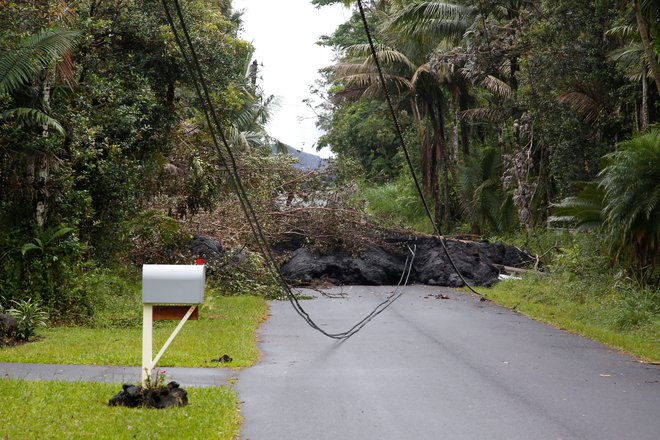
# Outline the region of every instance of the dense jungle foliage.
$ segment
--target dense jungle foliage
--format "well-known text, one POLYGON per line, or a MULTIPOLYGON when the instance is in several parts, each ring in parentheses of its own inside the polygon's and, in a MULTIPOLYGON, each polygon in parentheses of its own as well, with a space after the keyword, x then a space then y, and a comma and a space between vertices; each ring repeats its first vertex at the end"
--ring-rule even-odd
MULTIPOLYGON (((557 227, 599 230, 609 241, 611 261, 635 271, 652 272, 659 261, 660 215, 660 141, 660 71, 657 66, 660 49, 660 3, 651 1, 519 1, 515 0, 438 2, 430 1, 373 1, 366 2, 366 17, 373 30, 376 58, 367 44, 358 10, 331 35, 322 38, 320 44, 334 48, 338 62, 325 71, 320 124, 326 131, 319 144, 330 147, 339 157, 352 157, 361 167, 367 183, 366 195, 375 211, 387 213, 391 220, 409 220, 424 211, 408 202, 414 193, 385 96, 389 93, 404 139, 414 159, 426 196, 433 202, 435 220, 443 232, 497 235, 557 227), (378 60, 386 84, 379 82, 378 60)), ((312 0, 320 7, 340 0, 312 0)))
MULTIPOLYGON (((541 230, 560 228, 597 231, 593 239, 610 245, 605 254, 611 266, 656 283, 660 233, 660 5, 652 0, 525 1, 458 0, 453 3, 406 1, 364 1, 386 83, 381 85, 354 1, 350 19, 318 42, 335 50, 337 63, 322 72, 322 80, 312 89, 320 98, 318 125, 326 131, 318 146, 330 146, 336 157, 329 173, 335 181, 291 168, 292 157, 271 155, 272 139, 265 129, 274 101, 259 88, 250 44, 240 39, 241 15, 228 0, 188 0, 181 3, 212 94, 247 188, 270 236, 312 225, 332 239, 360 230, 336 221, 347 218, 360 226, 363 207, 385 224, 428 230, 383 93, 388 90, 414 165, 442 233, 480 236, 532 235, 541 230), (282 215, 282 199, 288 208, 313 196, 325 199, 324 219, 294 216, 310 213, 308 202, 282 215)), ((228 177, 216 160, 201 110, 159 0, 0 0, 0 308, 29 300, 40 302, 55 322, 95 323, 99 306, 125 287, 110 267, 124 274, 143 263, 184 261, 186 247, 194 234, 217 236, 228 249, 250 248, 249 228, 243 220, 228 177)), ((252 256, 249 265, 255 276, 216 274, 239 291, 249 284, 268 285, 260 276, 259 257, 252 256)), ((340 0, 311 0, 323 15, 323 6, 340 0)))

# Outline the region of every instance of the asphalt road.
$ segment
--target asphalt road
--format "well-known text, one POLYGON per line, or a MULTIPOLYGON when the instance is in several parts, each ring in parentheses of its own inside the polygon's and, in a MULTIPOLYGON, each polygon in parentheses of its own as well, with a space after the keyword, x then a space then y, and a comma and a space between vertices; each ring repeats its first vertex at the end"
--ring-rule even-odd
MULTIPOLYGON (((127 383, 138 383, 141 379, 141 367, 131 366, 68 365, 56 364, 14 363, 6 363, 0 362, 0 378, 9 378, 31 380, 50 380, 76 382, 95 382, 120 384, 127 383)), ((231 379, 237 376, 237 371, 225 368, 202 368, 166 367, 168 380, 174 380, 185 386, 204 387, 227 385, 231 379)))
MULTIPOLYGON (((344 342, 333 341, 310 329, 285 301, 271 303, 271 316, 260 330, 262 358, 259 364, 240 372, 236 387, 242 401, 243 439, 255 440, 449 439, 530 440, 540 439, 660 440, 660 367, 642 363, 596 343, 538 323, 473 296, 439 288, 409 286, 398 301, 355 336, 344 342), (436 299, 441 292, 451 299, 436 299)), ((347 299, 319 298, 302 304, 329 331, 344 331, 386 296, 388 288, 346 287, 347 299)))

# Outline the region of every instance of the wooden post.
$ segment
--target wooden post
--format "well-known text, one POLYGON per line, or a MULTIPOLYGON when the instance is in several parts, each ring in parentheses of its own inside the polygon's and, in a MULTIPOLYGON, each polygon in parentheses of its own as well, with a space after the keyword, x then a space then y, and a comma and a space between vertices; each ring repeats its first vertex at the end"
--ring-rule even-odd
POLYGON ((153 314, 154 306, 151 304, 143 304, 143 327, 142 350, 142 361, 141 382, 143 387, 146 387, 146 383, 157 363, 183 326, 193 313, 197 310, 197 305, 190 306, 185 314, 179 323, 165 343, 155 358, 153 358, 153 314))
POLYGON ((161 349, 155 358, 151 362, 151 368, 155 368, 155 366, 171 343, 179 332, 192 313, 196 310, 196 306, 191 306, 188 311, 181 320, 161 349))
POLYGON ((151 375, 152 363, 153 337, 153 306, 150 304, 143 304, 143 326, 142 349, 142 362, 141 381, 143 386, 145 387, 148 376, 151 375))

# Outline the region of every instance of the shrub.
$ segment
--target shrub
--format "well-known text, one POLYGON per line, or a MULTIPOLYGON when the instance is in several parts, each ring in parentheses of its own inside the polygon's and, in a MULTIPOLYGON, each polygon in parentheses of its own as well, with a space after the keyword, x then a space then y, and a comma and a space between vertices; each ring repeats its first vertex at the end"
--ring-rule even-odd
POLYGON ((36 335, 38 329, 46 326, 48 320, 48 316, 38 301, 33 301, 30 299, 18 301, 13 300, 14 307, 10 308, 7 312, 17 320, 18 327, 16 335, 18 338, 27 341, 36 335))
POLYGON ((209 281, 220 290, 223 295, 230 295, 249 294, 263 296, 267 298, 279 298, 282 293, 281 288, 268 269, 261 255, 254 253, 243 252, 239 252, 234 255, 229 255, 225 261, 207 262, 207 276, 209 281))
POLYGON ((608 224, 612 248, 615 258, 622 256, 637 267, 655 266, 660 260, 660 129, 653 129, 646 133, 619 144, 617 151, 605 157, 607 164, 600 174, 601 179, 600 186, 604 189, 606 203, 603 212, 608 224))
MULTIPOLYGON (((408 227, 423 232, 432 232, 433 228, 428 218, 413 182, 406 172, 393 181, 375 186, 365 187, 360 194, 367 202, 368 211, 382 221, 385 226, 397 226, 408 227)), ((433 212, 433 205, 428 207, 433 212)))
POLYGON ((631 288, 631 286, 625 285, 621 287, 622 295, 617 301, 615 305, 615 317, 614 321, 617 327, 624 330, 636 328, 642 326, 659 317, 660 317, 660 290, 654 290, 648 287, 644 288, 631 288))
POLYGON ((136 265, 147 264, 170 263, 176 260, 176 252, 183 248, 184 244, 189 241, 191 237, 187 234, 181 231, 178 223, 172 218, 164 214, 157 211, 146 211, 130 221, 128 228, 132 241, 131 257, 132 263, 136 265))
POLYGON ((139 281, 137 274, 122 267, 116 268, 94 268, 86 271, 79 280, 79 295, 88 297, 93 306, 90 314, 86 323, 94 327, 105 328, 123 328, 138 327, 141 323, 142 314, 141 293, 139 281))
POLYGON ((31 298, 44 307, 52 318, 58 321, 75 321, 90 314, 92 305, 87 296, 80 296, 77 284, 85 268, 84 260, 86 256, 87 248, 86 244, 80 241, 73 228, 65 227, 46 229, 40 232, 30 241, 21 246, 21 259, 16 259, 15 264, 21 269, 15 272, 15 281, 17 288, 10 299, 19 300, 31 298))

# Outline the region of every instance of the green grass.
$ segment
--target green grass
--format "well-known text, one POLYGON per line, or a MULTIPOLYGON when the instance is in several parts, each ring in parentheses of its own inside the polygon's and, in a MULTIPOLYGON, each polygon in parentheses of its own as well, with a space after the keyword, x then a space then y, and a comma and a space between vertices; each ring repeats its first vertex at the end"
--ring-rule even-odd
MULTIPOLYGON (((206 302, 200 311, 200 320, 187 322, 159 362, 159 366, 212 367, 219 365, 210 360, 227 354, 234 359, 229 365, 233 367, 251 366, 258 358, 255 336, 256 327, 267 317, 267 306, 264 298, 252 296, 221 297, 207 294, 206 302)), ((16 362, 74 364, 122 365, 140 365, 142 330, 140 325, 124 328, 56 327, 44 331, 40 340, 17 346, 0 348, 0 362, 16 362)), ((161 321, 154 324, 154 357, 177 324, 173 321, 161 321)))
POLYGON ((609 346, 629 353, 645 361, 660 362, 660 295, 649 288, 635 288, 628 282, 616 282, 613 277, 577 275, 568 272, 560 272, 545 276, 528 275, 521 280, 509 280, 498 283, 492 288, 479 290, 488 298, 497 303, 549 324, 587 337, 601 342, 609 346))
POLYGON ((241 421, 237 405, 237 397, 234 391, 228 387, 210 388, 189 388, 189 406, 163 410, 145 409, 134 409, 108 406, 108 400, 121 389, 120 385, 91 383, 40 382, 0 379, 2 390, 0 394, 0 438, 7 439, 111 439, 230 439, 237 438, 241 421))

